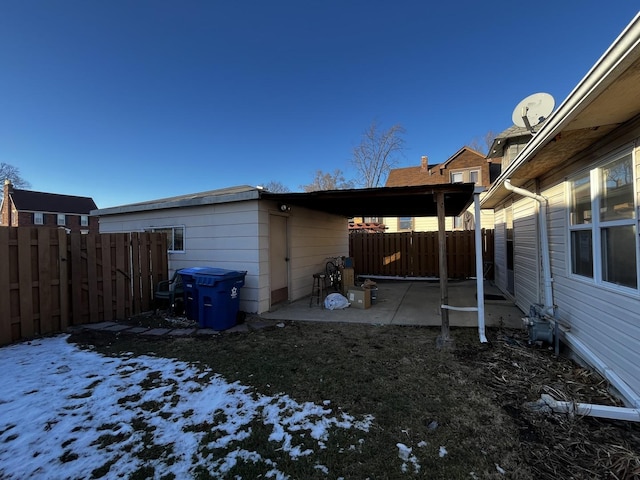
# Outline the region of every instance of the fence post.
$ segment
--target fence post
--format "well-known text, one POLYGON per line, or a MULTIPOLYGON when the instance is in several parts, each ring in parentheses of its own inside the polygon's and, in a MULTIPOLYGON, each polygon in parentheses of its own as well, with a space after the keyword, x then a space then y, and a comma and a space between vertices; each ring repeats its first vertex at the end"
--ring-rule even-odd
POLYGON ((7 261, 0 270, 0 305, 4 305, 0 310, 0 345, 7 344, 12 341, 11 310, 10 279, 10 265, 8 265, 10 252, 9 249, 9 227, 0 227, 0 258, 3 262, 7 261))

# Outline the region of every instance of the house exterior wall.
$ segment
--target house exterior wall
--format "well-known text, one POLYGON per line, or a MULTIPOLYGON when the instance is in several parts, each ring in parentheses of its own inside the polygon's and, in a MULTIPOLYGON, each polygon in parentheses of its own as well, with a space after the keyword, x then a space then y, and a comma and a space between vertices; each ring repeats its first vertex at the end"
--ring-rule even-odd
POLYGON ((494 282, 503 292, 507 292, 507 278, 506 267, 507 263, 506 256, 506 226, 505 221, 504 208, 495 209, 494 245, 494 282))
MULTIPOLYGON (((636 393, 640 393, 640 377, 638 373, 640 358, 640 289, 623 288, 587 277, 573 274, 571 270, 569 222, 569 210, 570 206, 569 183, 578 172, 588 172, 600 165, 611 153, 623 148, 634 152, 636 232, 636 265, 630 264, 628 268, 636 269, 640 258, 637 244, 638 212, 640 185, 640 150, 635 146, 640 144, 640 126, 630 133, 596 149, 591 149, 568 161, 563 169, 548 173, 536 180, 539 187, 539 193, 547 198, 549 203, 547 219, 554 303, 557 307, 557 317, 570 326, 571 335, 589 348, 598 358, 599 362, 619 377, 636 393)), ((516 287, 516 304, 526 312, 530 302, 541 303, 542 283, 538 248, 530 240, 532 235, 538 236, 538 226, 531 220, 534 209, 531 200, 515 197, 514 220, 516 287)), ((498 253, 504 242, 501 234, 503 222, 503 204, 496 209, 496 285, 503 290, 505 285, 501 275, 506 263, 504 255, 498 253)), ((535 191, 534 183, 526 186, 529 191, 535 191)))
MULTIPOLYGON (((204 266, 246 271, 245 285, 240 292, 240 310, 250 313, 261 313, 271 309, 270 299, 269 215, 283 215, 276 202, 252 200, 246 201, 100 216, 100 233, 141 231, 153 228, 184 227, 184 252, 169 253, 169 264, 170 276, 177 270, 184 268, 204 266)), ((324 270, 327 257, 348 255, 348 227, 346 218, 300 208, 292 207, 291 211, 286 213, 289 260, 289 300, 294 301, 310 294, 312 282, 312 274, 324 270)))
POLYGON ((516 305, 523 311, 528 312, 530 304, 542 303, 539 286, 540 259, 541 257, 539 248, 537 219, 538 211, 536 202, 532 199, 524 198, 513 203, 514 231, 514 276, 515 298, 516 305))
MULTIPOLYGON (((412 231, 423 232, 438 231, 438 221, 437 217, 413 217, 413 227, 412 231)), ((386 229, 386 233, 395 233, 411 230, 404 230, 399 228, 400 220, 398 217, 386 217, 383 219, 386 229)), ((482 228, 493 228, 494 224, 494 213, 492 209, 481 210, 481 224, 482 228)), ((452 231, 460 228, 455 228, 454 217, 445 217, 445 227, 447 231, 452 231)), ((471 205, 467 211, 475 215, 474 205, 471 205)))

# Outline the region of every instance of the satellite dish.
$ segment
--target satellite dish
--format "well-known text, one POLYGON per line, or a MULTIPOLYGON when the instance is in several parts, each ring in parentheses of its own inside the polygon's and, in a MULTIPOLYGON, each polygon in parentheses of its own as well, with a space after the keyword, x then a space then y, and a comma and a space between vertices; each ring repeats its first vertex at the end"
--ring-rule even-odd
POLYGON ((553 110, 555 102, 552 96, 547 93, 537 93, 527 97, 520 101, 513 111, 512 118, 514 124, 521 127, 526 127, 531 133, 535 133, 533 127, 537 126, 546 119, 553 110))

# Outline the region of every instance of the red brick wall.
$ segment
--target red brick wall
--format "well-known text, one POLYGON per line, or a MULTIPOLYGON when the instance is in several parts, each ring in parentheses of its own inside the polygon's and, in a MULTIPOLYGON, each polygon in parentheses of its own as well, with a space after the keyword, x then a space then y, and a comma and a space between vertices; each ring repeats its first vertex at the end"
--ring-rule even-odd
MULTIPOLYGON (((62 227, 57 224, 57 214, 49 213, 43 213, 43 225, 34 225, 33 220, 34 214, 31 212, 19 212, 18 217, 18 224, 13 226, 20 226, 53 227, 55 228, 62 227)), ((66 217, 66 221, 64 228, 70 229, 73 232, 79 232, 83 230, 89 230, 90 233, 99 233, 99 228, 98 217, 89 216, 89 227, 80 225, 81 216, 68 214, 66 217)))

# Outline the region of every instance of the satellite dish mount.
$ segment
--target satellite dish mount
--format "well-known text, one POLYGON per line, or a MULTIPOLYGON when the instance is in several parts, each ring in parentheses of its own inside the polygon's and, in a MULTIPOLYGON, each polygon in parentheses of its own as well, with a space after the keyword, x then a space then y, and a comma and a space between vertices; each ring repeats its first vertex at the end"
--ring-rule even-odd
POLYGON ((518 126, 526 128, 533 134, 535 134, 534 127, 542 123, 549 115, 554 110, 555 102, 552 96, 546 93, 537 93, 527 97, 520 101, 513 111, 512 118, 514 124, 518 126))

